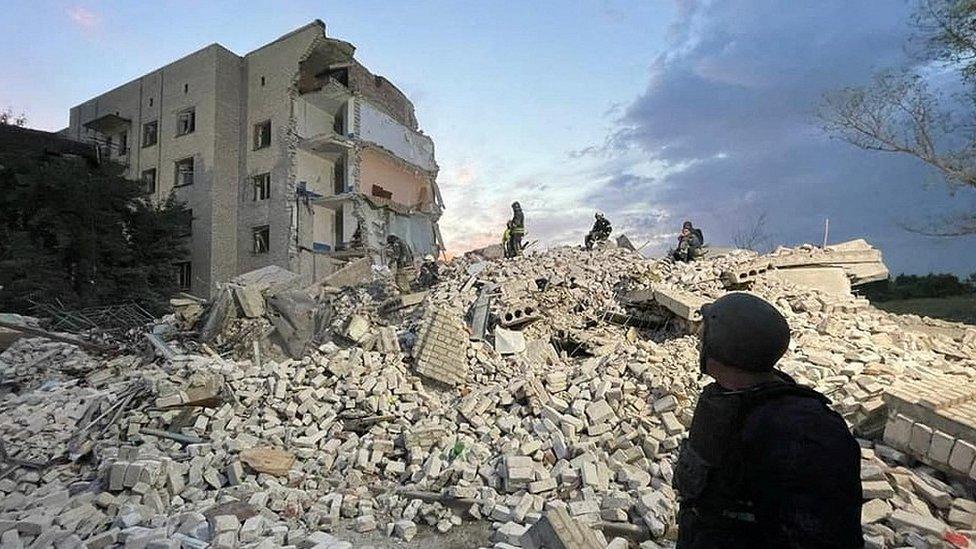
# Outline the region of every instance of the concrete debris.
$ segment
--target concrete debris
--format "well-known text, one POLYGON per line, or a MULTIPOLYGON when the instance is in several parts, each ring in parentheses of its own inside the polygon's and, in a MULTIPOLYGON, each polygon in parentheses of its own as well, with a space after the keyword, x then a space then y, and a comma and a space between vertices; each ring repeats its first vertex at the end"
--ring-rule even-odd
MULTIPOLYGON (((822 252, 809 247, 760 258, 751 252, 731 251, 688 264, 649 260, 624 248, 608 247, 588 252, 570 246, 509 260, 458 258, 444 265, 441 282, 406 308, 383 307, 398 294, 388 276, 372 275, 360 285, 297 288, 293 278, 276 270, 233 282, 251 294, 247 304, 230 288, 210 304, 199 341, 171 335, 165 342, 174 354, 156 358, 137 349, 110 358, 58 341, 23 336, 0 355, 0 437, 9 458, 0 471, 0 541, 4 546, 171 547, 349 547, 367 544, 363 536, 387 535, 407 543, 449 533, 467 520, 491 522, 490 532, 471 543, 497 547, 627 547, 672 546, 677 500, 671 485, 674 463, 701 388, 694 331, 697 308, 728 291, 723 273, 746 272, 750 290, 779 307, 790 323, 795 338, 780 367, 796 379, 825 393, 861 439, 865 542, 872 547, 923 546, 971 537, 976 521, 976 498, 972 482, 976 451, 970 396, 976 394, 976 332, 970 327, 894 315, 873 308, 859 298, 747 273, 806 261, 791 256, 870 261, 878 255, 853 246, 822 252), (297 356, 275 347, 279 310, 303 340, 297 356), (504 314, 529 305, 538 320, 505 327, 504 314), (304 305, 290 309, 280 299, 304 305)), ((186 319, 178 314, 165 321, 178 326, 186 319)), ((182 307, 205 307, 188 298, 182 307)))

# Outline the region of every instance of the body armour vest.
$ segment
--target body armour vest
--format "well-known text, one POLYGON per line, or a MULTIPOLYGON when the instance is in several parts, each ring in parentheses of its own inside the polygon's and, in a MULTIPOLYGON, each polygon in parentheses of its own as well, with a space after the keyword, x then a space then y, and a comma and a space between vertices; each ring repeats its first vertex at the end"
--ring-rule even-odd
POLYGON ((742 391, 727 391, 715 382, 705 387, 696 406, 688 439, 683 442, 675 470, 674 483, 681 502, 680 529, 702 527, 743 529, 755 523, 749 489, 745 484, 746 463, 742 460, 741 433, 743 424, 750 411, 760 403, 785 395, 791 395, 816 399, 826 404, 827 398, 812 389, 797 384, 784 374, 777 372, 785 381, 765 383, 742 391))

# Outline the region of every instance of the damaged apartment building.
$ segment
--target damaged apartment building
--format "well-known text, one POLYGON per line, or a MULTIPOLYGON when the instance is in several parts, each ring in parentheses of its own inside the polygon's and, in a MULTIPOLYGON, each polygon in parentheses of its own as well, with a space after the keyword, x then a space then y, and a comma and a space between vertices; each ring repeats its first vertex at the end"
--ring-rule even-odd
POLYGON ((352 44, 326 36, 324 23, 317 20, 241 57, 216 43, 72 108, 66 137, 96 143, 102 156, 125 165, 128 178, 142 180, 147 194, 161 202, 172 193, 191 207, 189 260, 173 267, 184 290, 207 297, 219 282, 261 267, 274 264, 300 274, 309 284, 331 274, 348 259, 368 255, 381 262, 386 236, 393 233, 408 242, 416 254, 437 254, 444 249, 437 224, 443 205, 437 185, 433 141, 419 130, 412 103, 389 80, 373 74, 356 61, 352 44))

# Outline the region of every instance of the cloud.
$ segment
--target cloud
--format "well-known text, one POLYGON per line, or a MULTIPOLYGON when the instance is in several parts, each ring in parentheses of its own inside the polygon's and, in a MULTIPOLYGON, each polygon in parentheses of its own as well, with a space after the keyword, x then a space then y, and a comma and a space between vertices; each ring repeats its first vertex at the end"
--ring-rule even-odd
POLYGON ((959 192, 952 198, 942 185, 924 185, 937 179, 923 166, 911 159, 868 153, 826 138, 817 128, 813 113, 824 91, 866 82, 874 71, 905 63, 904 47, 910 33, 910 5, 881 0, 866 2, 831 0, 809 4, 768 0, 737 0, 710 3, 682 0, 669 33, 672 41, 668 50, 650 62, 651 75, 645 91, 624 107, 606 144, 586 146, 568 154, 571 160, 589 164, 588 175, 599 183, 590 187, 583 202, 596 204, 634 231, 658 241, 657 253, 671 243, 666 237, 682 219, 694 219, 712 242, 724 245, 765 211, 775 240, 786 244, 819 240, 825 219, 830 217, 833 240, 864 236, 883 249, 893 270, 922 271, 931 269, 967 272, 976 269, 976 258, 970 251, 974 239, 938 240, 906 233, 897 226, 900 221, 975 206, 974 193, 959 192))
POLYGON ((84 31, 93 31, 100 25, 101 19, 99 14, 83 6, 75 5, 67 8, 66 12, 70 20, 84 31))

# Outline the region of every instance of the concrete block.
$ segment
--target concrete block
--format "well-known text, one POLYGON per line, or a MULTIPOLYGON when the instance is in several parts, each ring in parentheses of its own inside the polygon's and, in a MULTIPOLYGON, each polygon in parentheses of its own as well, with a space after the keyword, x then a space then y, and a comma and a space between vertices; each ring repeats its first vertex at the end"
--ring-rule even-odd
POLYGON ((520 539, 521 546, 525 549, 604 549, 607 544, 603 535, 571 517, 565 508, 559 507, 552 507, 545 512, 542 517, 524 533, 520 539))
POLYGON ((526 350, 526 343, 525 338, 522 332, 513 330, 506 329, 500 326, 496 326, 494 332, 495 341, 494 344, 495 350, 502 355, 507 355, 521 353, 526 350))

